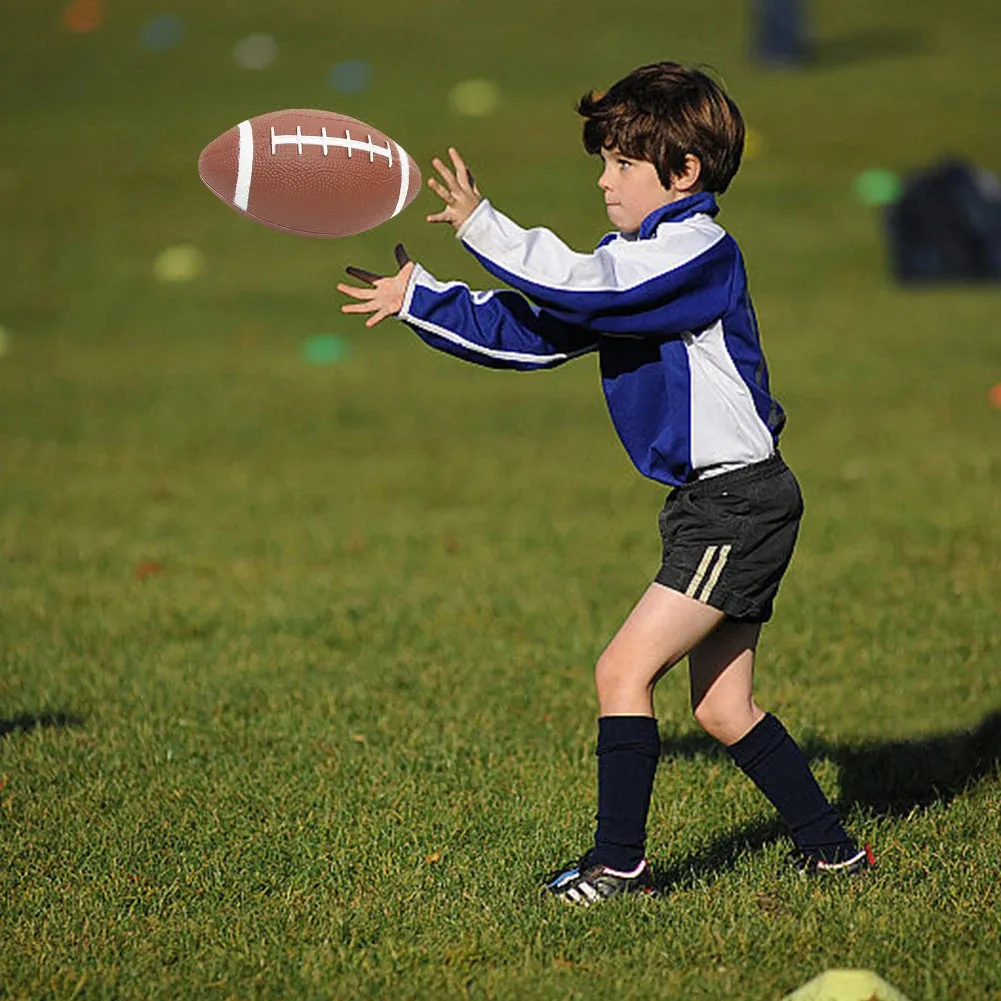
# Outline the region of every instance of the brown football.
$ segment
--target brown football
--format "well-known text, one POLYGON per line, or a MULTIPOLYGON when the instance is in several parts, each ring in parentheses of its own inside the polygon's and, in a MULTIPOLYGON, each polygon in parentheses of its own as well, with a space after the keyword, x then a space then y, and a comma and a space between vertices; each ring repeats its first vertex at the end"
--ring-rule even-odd
POLYGON ((372 229, 401 212, 416 196, 422 184, 421 172, 400 145, 378 130, 354 118, 329 111, 294 109, 272 112, 246 120, 215 139, 201 153, 198 164, 199 175, 208 188, 230 206, 262 224, 281 231, 312 237, 344 237, 372 229))

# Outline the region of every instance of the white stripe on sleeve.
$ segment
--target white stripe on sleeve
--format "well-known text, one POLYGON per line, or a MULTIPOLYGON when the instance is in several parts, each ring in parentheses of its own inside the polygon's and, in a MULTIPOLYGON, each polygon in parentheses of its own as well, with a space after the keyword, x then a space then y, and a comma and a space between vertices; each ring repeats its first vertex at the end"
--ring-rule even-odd
POLYGON ((570 352, 533 353, 492 348, 472 341, 441 325, 411 314, 412 298, 417 288, 421 287, 440 294, 454 288, 467 289, 474 304, 479 305, 486 303, 496 294, 496 290, 472 291, 462 281, 440 282, 418 264, 413 273, 397 318, 473 352, 501 361, 521 362, 540 366, 569 360, 592 351, 595 347, 593 343, 578 351, 570 352))
POLYGON ((662 223, 651 240, 634 241, 619 237, 589 254, 575 252, 545 227, 525 230, 485 201, 478 208, 461 231, 461 239, 474 251, 519 279, 557 290, 580 292, 607 292, 626 291, 680 267, 704 253, 725 237, 725 231, 708 216, 694 216, 683 221, 662 223))

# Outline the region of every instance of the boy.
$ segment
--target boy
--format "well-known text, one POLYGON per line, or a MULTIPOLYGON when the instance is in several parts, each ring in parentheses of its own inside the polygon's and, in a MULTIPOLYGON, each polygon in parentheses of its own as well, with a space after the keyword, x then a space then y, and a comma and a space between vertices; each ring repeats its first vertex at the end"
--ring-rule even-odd
POLYGON ((351 267, 348 271, 374 287, 337 286, 359 302, 342 306, 345 313, 370 313, 366 327, 395 314, 431 346, 477 364, 522 370, 552 367, 589 352, 598 352, 604 391, 613 424, 640 473, 673 488, 660 514, 663 566, 597 662, 598 730, 598 812, 594 845, 582 859, 547 884, 553 895, 585 905, 624 893, 654 891, 645 854, 645 824, 660 747, 652 694, 657 681, 687 654, 694 716, 771 801, 790 828, 804 872, 857 873, 874 860, 847 835, 795 742, 777 719, 757 706, 751 691, 757 640, 793 551, 802 509, 800 487, 776 449, 786 416, 771 393, 741 255, 735 241, 714 221, 717 194, 725 191, 740 164, 744 125, 734 102, 705 74, 668 61, 636 69, 601 95, 588 94, 579 102, 585 148, 604 160, 599 184, 614 229, 591 255, 573 252, 547 229, 524 230, 483 199, 460 155, 450 148, 451 167, 434 159, 440 177, 427 182, 446 205, 427 221, 452 224, 458 237, 489 272, 518 291, 473 292, 459 282, 440 283, 397 246, 398 275, 386 279, 351 267))

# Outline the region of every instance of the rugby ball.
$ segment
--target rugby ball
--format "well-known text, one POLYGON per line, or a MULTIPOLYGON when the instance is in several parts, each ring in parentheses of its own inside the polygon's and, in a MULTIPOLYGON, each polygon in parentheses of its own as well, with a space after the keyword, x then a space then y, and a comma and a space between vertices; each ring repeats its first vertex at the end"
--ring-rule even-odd
POLYGON ((345 237, 369 230, 396 216, 414 200, 423 182, 420 171, 401 146, 378 130, 352 117, 324 110, 293 109, 272 112, 243 121, 213 140, 200 154, 198 168, 201 179, 216 196, 242 214, 276 230, 311 237, 345 237))

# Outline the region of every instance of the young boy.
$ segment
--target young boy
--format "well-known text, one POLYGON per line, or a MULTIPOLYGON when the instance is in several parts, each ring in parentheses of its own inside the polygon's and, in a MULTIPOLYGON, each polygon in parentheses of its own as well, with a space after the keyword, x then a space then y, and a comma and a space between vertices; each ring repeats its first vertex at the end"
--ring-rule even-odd
POLYGON ((868 846, 861 850, 841 825, 797 745, 778 719, 759 708, 751 694, 756 643, 793 550, 803 506, 797 481, 776 450, 785 415, 771 392, 741 254, 734 240, 715 222, 716 200, 739 170, 745 129, 736 105, 709 76, 669 61, 638 68, 601 95, 588 94, 579 102, 585 148, 604 162, 599 184, 614 231, 590 254, 575 253, 547 229, 524 230, 483 199, 460 155, 450 148, 452 166, 433 160, 441 179, 427 182, 446 205, 427 221, 448 224, 487 270, 515 290, 474 292, 459 282, 440 283, 397 247, 398 275, 386 279, 351 267, 347 271, 374 287, 337 286, 359 302, 342 306, 345 313, 370 313, 366 326, 396 315, 432 347, 480 365, 525 370, 552 367, 597 351, 608 409, 623 444, 640 473, 673 488, 660 514, 663 566, 597 662, 598 730, 598 812, 594 846, 547 887, 562 900, 587 904, 620 894, 653 890, 645 854, 646 820, 660 746, 652 696, 658 680, 687 654, 694 716, 763 792, 789 826, 804 872, 856 874, 873 863, 868 846))

